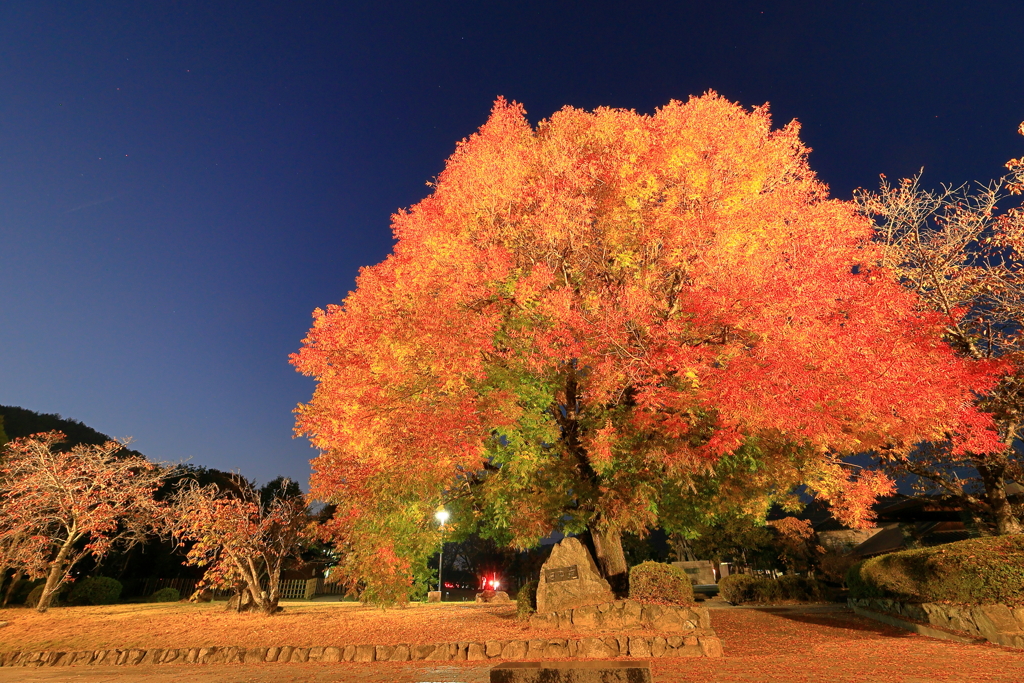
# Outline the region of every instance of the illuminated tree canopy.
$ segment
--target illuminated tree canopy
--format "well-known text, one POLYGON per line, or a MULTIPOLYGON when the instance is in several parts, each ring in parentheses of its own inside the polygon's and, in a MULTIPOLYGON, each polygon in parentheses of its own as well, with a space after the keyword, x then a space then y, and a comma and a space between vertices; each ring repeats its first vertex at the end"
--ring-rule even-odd
POLYGON ((773 131, 766 107, 749 111, 711 93, 685 103, 672 102, 649 117, 627 110, 565 108, 532 128, 521 106, 498 100, 485 126, 458 146, 428 198, 393 217, 394 251, 384 262, 364 269, 343 305, 315 311, 313 327, 292 363, 319 383, 310 402, 298 408, 296 429, 320 449, 310 487, 314 496, 338 505, 334 531, 348 549, 346 572, 401 587, 418 559, 437 545, 430 516, 440 501, 458 508, 452 522, 479 527, 517 547, 529 547, 554 530, 591 532, 603 571, 612 578, 626 571, 618 535, 674 523, 665 511, 692 493, 698 478, 715 477, 723 462, 742 463, 742 490, 772 497, 804 482, 850 523, 862 524, 875 494, 891 487, 882 475, 853 475, 839 463, 843 454, 954 433, 958 448, 984 451, 997 441, 989 418, 973 409, 973 392, 990 388, 999 363, 959 357, 941 340, 942 321, 879 267, 870 224, 850 202, 831 200, 808 166, 795 122, 773 131))

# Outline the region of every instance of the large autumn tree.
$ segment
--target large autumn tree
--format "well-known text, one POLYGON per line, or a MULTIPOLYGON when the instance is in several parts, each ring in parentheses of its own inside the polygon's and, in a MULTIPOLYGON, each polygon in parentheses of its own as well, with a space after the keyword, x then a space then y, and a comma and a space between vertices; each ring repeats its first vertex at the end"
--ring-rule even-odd
POLYGON ((773 131, 767 108, 747 110, 711 93, 685 103, 673 102, 650 116, 605 107, 592 113, 567 107, 532 128, 521 106, 499 100, 481 131, 461 143, 425 200, 393 217, 395 250, 383 263, 364 269, 343 305, 314 311, 314 325, 292 363, 319 382, 312 400, 297 409, 297 431, 323 452, 314 462, 312 495, 338 505, 334 531, 347 542, 347 571, 370 582, 407 581, 412 565, 437 545, 430 518, 439 502, 456 507, 452 522, 479 527, 517 547, 530 547, 553 531, 589 532, 604 574, 619 583, 626 570, 619 534, 674 524, 670 510, 685 507, 699 483, 726 469, 737 486, 779 493, 804 482, 852 523, 862 522, 871 499, 891 484, 879 475, 852 474, 841 464, 843 454, 954 433, 958 447, 984 451, 996 441, 989 420, 970 407, 974 394, 990 388, 995 364, 959 357, 940 339, 942 321, 879 267, 870 225, 849 203, 832 200, 809 168, 795 122, 773 131))

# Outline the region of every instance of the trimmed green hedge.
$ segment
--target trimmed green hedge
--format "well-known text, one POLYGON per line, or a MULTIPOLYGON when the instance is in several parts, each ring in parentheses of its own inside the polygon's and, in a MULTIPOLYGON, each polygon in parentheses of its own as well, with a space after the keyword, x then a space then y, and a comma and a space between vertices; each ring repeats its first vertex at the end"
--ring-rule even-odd
POLYGON ((934 547, 902 551, 868 559, 851 566, 845 578, 852 598, 887 598, 915 602, 952 602, 966 604, 993 604, 1024 605, 1024 536, 1016 535, 970 539, 934 547))
POLYGON ((722 598, 734 604, 755 603, 771 603, 785 600, 816 601, 824 599, 825 593, 823 586, 817 581, 803 577, 791 575, 783 576, 778 579, 740 574, 734 574, 722 578, 719 584, 719 593, 722 598))
POLYGON ((631 567, 629 574, 629 598, 640 601, 657 601, 678 604, 692 604, 694 600, 694 594, 691 580, 683 570, 669 564, 647 561, 631 567))
POLYGON ((148 602, 176 602, 181 600, 180 591, 172 587, 166 587, 156 591, 148 597, 148 602))

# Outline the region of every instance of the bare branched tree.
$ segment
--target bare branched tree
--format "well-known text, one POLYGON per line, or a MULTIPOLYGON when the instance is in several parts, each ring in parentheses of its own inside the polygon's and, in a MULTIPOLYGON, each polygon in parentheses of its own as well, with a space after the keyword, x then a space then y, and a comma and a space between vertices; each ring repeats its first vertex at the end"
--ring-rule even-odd
POLYGON ((78 444, 69 449, 64 446, 65 434, 54 431, 15 440, 7 444, 0 468, 0 564, 33 578, 47 577, 37 609, 43 613, 50 605, 54 596, 70 578, 70 570, 88 554, 102 559, 114 546, 128 547, 160 532, 164 506, 154 499, 154 492, 170 472, 140 457, 124 453, 124 444, 112 440, 100 445, 78 444))
POLYGON ((976 399, 980 408, 992 416, 1005 448, 996 453, 957 453, 950 442, 920 444, 914 451, 880 453, 883 465, 894 475, 912 475, 918 493, 938 493, 963 505, 983 529, 988 524, 997 534, 1019 534, 1024 528, 1007 495, 1007 482, 1024 482, 1024 470, 1019 449, 1024 406, 1024 215, 1018 207, 999 212, 998 204, 1024 189, 1024 162, 1015 159, 1007 164, 1009 174, 985 184, 926 190, 920 186, 920 175, 891 184, 884 177, 877 192, 858 191, 855 196, 864 214, 874 219, 878 241, 884 245, 882 266, 895 272, 905 285, 920 295, 944 320, 946 341, 958 352, 982 362, 1005 362, 1007 371, 993 391, 976 399))

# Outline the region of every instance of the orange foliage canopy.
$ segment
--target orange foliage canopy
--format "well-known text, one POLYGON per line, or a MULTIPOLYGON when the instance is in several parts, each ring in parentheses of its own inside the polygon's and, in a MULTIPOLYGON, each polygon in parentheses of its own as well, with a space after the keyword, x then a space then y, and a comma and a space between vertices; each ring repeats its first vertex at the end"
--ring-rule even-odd
POLYGON ((481 131, 460 143, 427 199, 393 216, 394 252, 382 264, 363 269, 345 304, 314 312, 314 326, 292 363, 319 382, 312 400, 297 409, 297 428, 320 450, 311 484, 313 495, 340 503, 349 521, 383 517, 385 508, 422 526, 439 499, 470 483, 493 482, 485 503, 492 523, 506 526, 520 546, 536 541, 570 515, 586 523, 640 529, 656 522, 659 495, 695 474, 712 472, 720 458, 754 442, 763 458, 784 457, 779 443, 812 454, 820 493, 845 500, 855 518, 875 480, 847 479, 834 456, 954 432, 965 447, 980 451, 996 443, 988 420, 971 407, 972 393, 990 388, 997 365, 957 358, 941 340, 940 322, 878 266, 869 223, 847 202, 832 200, 809 168, 795 122, 773 132, 766 106, 748 111, 711 93, 684 103, 674 101, 650 116, 603 107, 593 113, 566 107, 532 129, 521 106, 499 99, 481 131))

